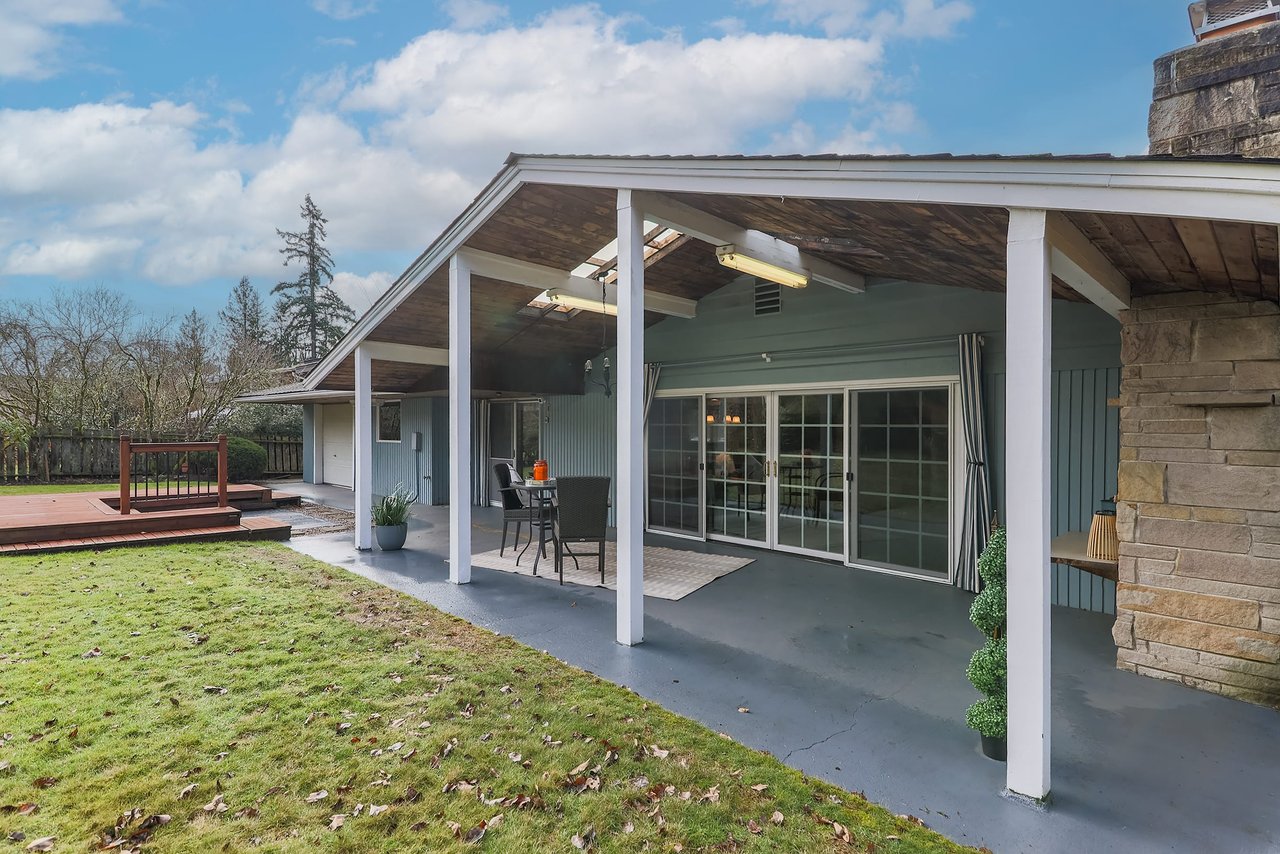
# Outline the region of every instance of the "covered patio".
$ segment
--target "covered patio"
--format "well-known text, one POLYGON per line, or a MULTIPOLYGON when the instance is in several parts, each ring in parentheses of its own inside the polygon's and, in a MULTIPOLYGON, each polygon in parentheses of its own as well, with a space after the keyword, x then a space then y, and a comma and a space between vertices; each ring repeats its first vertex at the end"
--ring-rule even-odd
MULTIPOLYGON (((979 636, 967 622, 969 596, 955 589, 879 574, 854 572, 826 562, 717 544, 681 546, 755 557, 755 562, 677 602, 646 601, 646 643, 632 648, 609 642, 617 601, 610 590, 550 584, 477 567, 468 586, 448 583, 448 508, 419 507, 407 551, 352 551, 347 535, 325 535, 295 539, 291 547, 429 602, 444 610, 584 668, 811 774, 859 792, 897 813, 908 813, 962 843, 1005 851, 1264 851, 1280 846, 1280 820, 1272 806, 1280 792, 1272 759, 1280 728, 1275 712, 1116 670, 1108 616, 1064 608, 1053 608, 1054 805, 1043 815, 992 794, 1003 784, 1004 767, 981 756, 962 715, 974 693, 963 672, 979 636)), ((499 511, 476 510, 470 538, 476 553, 496 547, 501 524, 499 511)), ((350 491, 299 484, 289 488, 349 509, 350 491)), ((649 536, 648 543, 669 544, 669 538, 649 536)))
MULTIPOLYGON (((782 379, 796 392, 831 390, 828 404, 852 412, 854 395, 884 389, 940 391, 945 417, 929 422, 919 401, 910 428, 918 436, 947 429, 946 473, 937 494, 913 493, 917 514, 932 500, 946 504, 935 539, 945 580, 970 573, 981 505, 964 499, 968 488, 990 476, 1009 531, 1009 758, 1005 778, 989 786, 1038 807, 1051 791, 1051 538, 1056 528, 1079 529, 1097 500, 1114 493, 1119 413, 1105 413, 1119 380, 1120 318, 1133 298, 1208 292, 1252 300, 1275 300, 1280 291, 1276 169, 1264 164, 1143 158, 615 158, 512 156, 504 170, 406 272, 307 380, 306 395, 353 392, 356 412, 372 412, 375 395, 446 395, 432 485, 447 481, 450 582, 472 582, 473 521, 481 512, 487 455, 479 452, 476 398, 552 395, 577 432, 559 438, 567 456, 608 446, 586 464, 614 478, 618 580, 610 635, 625 647, 656 640, 645 622, 666 609, 644 597, 647 464, 646 412, 652 400, 679 393, 717 404, 726 393, 757 395, 775 431, 782 379), (984 338, 1002 366, 986 412, 971 416, 1000 440, 989 460, 964 447, 961 413, 966 378, 956 370, 956 338, 984 338), (784 334, 763 331, 741 297, 754 280, 716 263, 717 254, 744 256, 805 288, 806 313, 784 334), (588 394, 582 364, 608 355, 615 361, 608 395, 588 394), (1095 372, 1061 391, 1055 371, 1060 362, 1095 372), (718 336, 696 334, 705 316, 725 319, 718 336), (1054 471, 1073 477, 1071 489, 1055 492, 1054 471), (660 382, 645 362, 665 361, 660 382), (559 312, 563 304, 598 308, 559 312), (802 346, 819 337, 831 346, 802 346)), ((909 592, 880 613, 914 614, 927 599, 952 612, 940 639, 972 651, 964 592, 864 577, 846 567, 894 571, 846 530, 830 525, 824 554, 857 585, 909 592)), ((369 508, 375 493, 375 421, 354 418, 356 548, 370 549, 369 508)), ((792 597, 770 590, 705 620, 738 631, 762 619, 811 626, 813 613, 801 602, 782 620, 775 611, 792 597)), ((780 549, 778 438, 761 445, 765 546, 780 549)), ((856 679, 838 687, 842 720, 874 711, 900 688, 856 679)), ((746 518, 742 541, 751 540, 751 497, 713 515, 701 473, 692 539, 713 538, 715 519, 746 518)), ((829 452, 836 482, 826 490, 852 505, 859 447, 829 452)), ((893 652, 930 656, 927 621, 911 620, 893 652)), ((958 728, 970 690, 942 679, 928 687, 951 684, 945 725, 958 728)), ((1067 722, 1072 745, 1104 743, 1089 725, 1067 722)), ((862 426, 846 414, 823 425, 833 437, 862 426)), ((792 560, 767 551, 743 578, 759 572, 792 560)), ((920 755, 943 778, 955 770, 928 750, 920 755)), ((698 471, 716 463, 709 445, 699 451, 698 471)), ((847 621, 849 644, 862 644, 856 621, 847 621)), ((753 419, 722 409, 718 424, 753 419)), ((923 565, 926 531, 910 547, 923 565)), ((929 462, 917 443, 915 467, 929 462)), ((902 657, 890 673, 912 666, 902 657)))

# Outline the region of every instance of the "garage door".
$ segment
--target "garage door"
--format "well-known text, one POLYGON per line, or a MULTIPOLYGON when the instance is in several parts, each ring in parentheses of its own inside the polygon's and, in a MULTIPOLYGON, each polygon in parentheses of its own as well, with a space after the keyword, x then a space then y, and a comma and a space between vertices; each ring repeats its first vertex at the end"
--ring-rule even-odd
POLYGON ((352 488, 354 483, 353 438, 353 407, 349 404, 336 404, 323 406, 322 425, 323 438, 322 443, 324 459, 323 464, 323 481, 327 483, 352 488))

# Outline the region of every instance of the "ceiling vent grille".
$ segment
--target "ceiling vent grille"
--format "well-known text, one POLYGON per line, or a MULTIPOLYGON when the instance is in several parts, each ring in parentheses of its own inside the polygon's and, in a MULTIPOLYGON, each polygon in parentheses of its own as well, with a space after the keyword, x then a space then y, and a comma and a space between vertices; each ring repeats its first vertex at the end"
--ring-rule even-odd
POLYGON ((754 312, 756 316, 779 314, 781 310, 781 285, 767 281, 757 280, 754 291, 754 312))
POLYGON ((1189 10, 1192 28, 1198 41, 1221 30, 1238 28, 1243 24, 1255 21, 1259 24, 1275 19, 1280 12, 1280 0, 1200 0, 1189 5, 1189 10))

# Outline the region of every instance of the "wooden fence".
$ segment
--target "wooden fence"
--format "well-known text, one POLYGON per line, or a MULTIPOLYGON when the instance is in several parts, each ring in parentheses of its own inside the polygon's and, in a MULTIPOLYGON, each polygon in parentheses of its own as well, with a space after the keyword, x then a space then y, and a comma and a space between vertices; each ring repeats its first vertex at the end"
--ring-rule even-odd
MULTIPOLYGON (((119 433, 96 432, 89 434, 56 434, 39 435, 27 441, 15 441, 6 436, 0 436, 0 482, 53 481, 63 479, 102 480, 117 480, 120 473, 119 433)), ((263 446, 267 453, 266 475, 273 477, 300 476, 302 472, 302 439, 293 437, 248 437, 263 446)), ((161 441, 184 441, 179 437, 156 437, 161 441)))

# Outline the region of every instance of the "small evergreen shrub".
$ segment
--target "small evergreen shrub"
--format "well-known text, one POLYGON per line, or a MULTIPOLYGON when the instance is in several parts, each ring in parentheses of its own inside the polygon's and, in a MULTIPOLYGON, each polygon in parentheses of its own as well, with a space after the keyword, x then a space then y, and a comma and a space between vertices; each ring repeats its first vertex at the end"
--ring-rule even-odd
POLYGON ((1007 615, 1006 573, 1007 565, 1007 536, 1004 528, 996 528, 978 560, 978 569, 985 586, 972 603, 970 614, 971 621, 988 639, 973 655, 967 669, 967 677, 984 696, 973 704, 966 713, 966 724, 984 736, 1003 739, 1007 732, 1007 641, 1005 635, 1007 615))
POLYGON ((240 437, 229 437, 227 443, 228 483, 250 483, 261 479, 265 471, 267 463, 267 452, 262 446, 250 440, 240 437))

